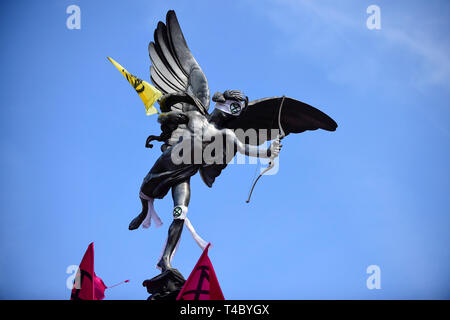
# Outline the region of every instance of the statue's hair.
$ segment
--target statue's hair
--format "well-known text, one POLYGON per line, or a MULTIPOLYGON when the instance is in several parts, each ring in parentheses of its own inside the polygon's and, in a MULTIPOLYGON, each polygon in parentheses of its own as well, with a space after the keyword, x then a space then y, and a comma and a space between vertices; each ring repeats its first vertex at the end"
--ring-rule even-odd
POLYGON ((216 92, 212 98, 213 102, 224 102, 227 100, 243 101, 245 102, 245 106, 247 106, 248 102, 248 97, 244 95, 243 91, 237 90, 227 90, 223 92, 225 93, 216 92))

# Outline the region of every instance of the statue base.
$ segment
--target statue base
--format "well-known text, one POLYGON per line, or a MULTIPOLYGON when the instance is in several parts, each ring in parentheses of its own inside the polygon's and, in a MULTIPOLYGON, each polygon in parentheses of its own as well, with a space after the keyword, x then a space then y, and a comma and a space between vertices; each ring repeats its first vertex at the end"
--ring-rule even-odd
POLYGON ((147 288, 147 292, 151 294, 147 300, 176 300, 177 297, 183 286, 186 281, 181 273, 176 269, 169 269, 154 277, 143 282, 143 286, 147 288))

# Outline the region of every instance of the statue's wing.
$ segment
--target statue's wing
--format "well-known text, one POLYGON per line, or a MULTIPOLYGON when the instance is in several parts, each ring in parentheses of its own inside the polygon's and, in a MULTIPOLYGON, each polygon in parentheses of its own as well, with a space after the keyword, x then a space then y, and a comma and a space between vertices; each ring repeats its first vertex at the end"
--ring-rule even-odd
MULTIPOLYGON (((285 135, 292 133, 300 133, 309 130, 323 129, 329 131, 335 131, 337 127, 336 122, 323 112, 305 103, 291 98, 285 97, 280 113, 281 103, 284 97, 273 97, 250 101, 244 112, 238 117, 227 122, 227 128, 232 129, 242 129, 244 132, 250 129, 256 130, 257 135, 257 139, 245 138, 249 136, 237 134, 237 137, 244 143, 249 143, 255 145, 259 145, 267 141, 277 137, 271 134, 278 134, 281 125, 285 135), (259 135, 258 129, 266 129, 266 134, 259 135), (278 129, 273 132, 270 129, 278 129)), ((227 164, 213 164, 204 166, 199 170, 204 181, 208 186, 212 186, 213 183, 227 164)))
MULTIPOLYGON (((154 33, 154 42, 150 42, 148 49, 152 65, 150 69, 152 82, 157 88, 165 94, 171 93, 184 92, 190 94, 201 102, 200 107, 203 114, 207 114, 210 102, 210 95, 207 80, 199 65, 193 56, 187 45, 174 11, 167 11, 166 24, 160 21, 154 33)), ((170 105, 171 110, 181 108, 179 104, 177 105, 170 105)), ((161 107, 161 111, 166 112, 170 110, 165 110, 161 107)))
MULTIPOLYGON (((336 122, 323 112, 305 103, 291 98, 285 97, 280 115, 280 108, 283 97, 272 97, 251 101, 243 113, 238 117, 227 122, 227 128, 232 129, 242 129, 244 132, 250 129, 256 130, 256 139, 246 139, 246 135, 241 135, 236 132, 239 139, 244 143, 249 143, 254 145, 258 145, 277 137, 272 135, 271 129, 278 129, 273 132, 275 135, 279 133, 279 125, 280 123, 285 135, 292 133, 300 133, 309 130, 313 130, 322 129, 330 131, 335 131, 337 127, 336 122), (258 129, 265 129, 266 134, 259 135, 258 129)), ((211 187, 216 178, 220 175, 222 170, 226 167, 226 163, 222 164, 213 164, 204 166, 200 169, 200 173, 205 183, 211 187)))
MULTIPOLYGON (((258 132, 259 129, 267 129, 267 137, 258 135, 257 141, 249 139, 246 143, 258 145, 277 137, 271 135, 271 129, 280 129, 278 119, 286 136, 290 133, 300 133, 309 130, 323 129, 329 131, 335 131, 337 127, 336 122, 323 112, 303 102, 285 96, 280 115, 279 112, 283 97, 271 97, 256 100, 249 102, 248 106, 240 116, 227 122, 227 127, 231 129, 242 129, 245 131, 249 129, 254 129, 258 132)), ((245 138, 238 135, 238 138, 245 138)))

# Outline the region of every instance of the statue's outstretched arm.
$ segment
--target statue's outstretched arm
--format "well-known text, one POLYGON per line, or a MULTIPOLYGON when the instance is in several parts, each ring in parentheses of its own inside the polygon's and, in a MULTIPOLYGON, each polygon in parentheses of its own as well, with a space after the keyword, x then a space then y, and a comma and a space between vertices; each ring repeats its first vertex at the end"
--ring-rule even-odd
POLYGON ((271 144, 268 149, 263 149, 253 145, 243 143, 237 138, 235 133, 231 130, 226 130, 225 135, 228 143, 232 143, 235 147, 237 151, 248 156, 263 158, 275 158, 279 155, 282 145, 279 138, 275 139, 271 144))

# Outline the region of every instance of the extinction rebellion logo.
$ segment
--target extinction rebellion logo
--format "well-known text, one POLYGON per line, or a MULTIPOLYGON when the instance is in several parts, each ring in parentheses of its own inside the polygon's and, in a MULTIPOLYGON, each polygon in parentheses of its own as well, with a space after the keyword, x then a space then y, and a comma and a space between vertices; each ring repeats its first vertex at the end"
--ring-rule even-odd
POLYGON ((236 114, 240 112, 241 111, 241 107, 240 104, 233 102, 230 106, 230 110, 232 114, 236 114))
POLYGON ((175 218, 179 217, 182 213, 182 208, 178 206, 176 207, 175 207, 173 211, 173 215, 175 218))

